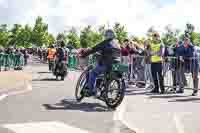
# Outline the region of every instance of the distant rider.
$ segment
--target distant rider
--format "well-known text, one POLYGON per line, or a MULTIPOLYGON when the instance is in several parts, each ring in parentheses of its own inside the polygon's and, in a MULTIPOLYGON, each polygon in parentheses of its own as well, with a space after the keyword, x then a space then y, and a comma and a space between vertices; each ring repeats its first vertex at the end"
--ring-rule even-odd
POLYGON ((64 47, 65 45, 64 41, 61 41, 60 45, 59 46, 56 51, 56 64, 55 71, 57 71, 58 65, 60 63, 64 61, 65 61, 65 51, 64 47))

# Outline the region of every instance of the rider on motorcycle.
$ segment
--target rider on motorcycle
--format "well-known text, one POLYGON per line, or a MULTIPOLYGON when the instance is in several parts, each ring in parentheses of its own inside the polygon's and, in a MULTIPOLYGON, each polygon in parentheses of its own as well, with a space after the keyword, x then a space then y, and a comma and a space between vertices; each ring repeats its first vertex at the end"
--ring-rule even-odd
POLYGON ((64 48, 65 44, 64 41, 61 41, 60 45, 59 46, 56 51, 56 62, 55 71, 56 73, 59 63, 60 63, 65 60, 65 52, 64 48))
POLYGON ((80 94, 84 94, 88 96, 96 95, 96 90, 94 86, 97 76, 107 71, 111 71, 112 67, 112 63, 117 62, 115 61, 120 62, 120 46, 118 42, 115 38, 115 35, 113 31, 109 29, 105 33, 105 40, 98 44, 94 47, 93 48, 86 51, 82 53, 82 57, 85 57, 91 54, 98 52, 100 53, 100 57, 96 66, 91 72, 90 70, 88 82, 86 88, 82 90, 85 90, 80 92, 82 93, 80 94))

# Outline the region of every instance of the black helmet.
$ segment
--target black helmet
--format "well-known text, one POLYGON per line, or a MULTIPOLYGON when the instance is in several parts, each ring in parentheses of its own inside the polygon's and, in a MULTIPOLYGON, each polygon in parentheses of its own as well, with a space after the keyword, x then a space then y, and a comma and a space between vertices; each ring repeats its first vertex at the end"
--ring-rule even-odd
POLYGON ((50 48, 54 48, 54 46, 52 44, 48 47, 50 48))
POLYGON ((115 38, 115 34, 113 30, 109 29, 105 31, 105 38, 108 39, 114 39, 115 38))

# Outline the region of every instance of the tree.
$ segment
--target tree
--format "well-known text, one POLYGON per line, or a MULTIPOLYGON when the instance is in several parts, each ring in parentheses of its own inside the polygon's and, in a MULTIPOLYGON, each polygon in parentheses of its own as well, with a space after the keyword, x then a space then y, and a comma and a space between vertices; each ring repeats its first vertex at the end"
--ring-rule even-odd
POLYGON ((53 35, 49 33, 48 36, 48 45, 51 45, 55 43, 55 39, 53 35))
POLYGON ((179 31, 179 30, 172 27, 172 25, 167 25, 165 28, 165 32, 162 38, 163 43, 168 46, 173 45, 176 43, 176 39, 178 35, 179 31))
POLYGON ((67 39, 69 43, 70 42, 75 48, 80 48, 80 39, 77 32, 75 28, 72 27, 72 28, 67 35, 67 39))
POLYGON ((94 31, 92 32, 91 33, 91 38, 93 45, 91 46, 94 46, 99 43, 103 40, 103 35, 101 33, 94 31))
POLYGON ((98 31, 102 36, 103 38, 103 34, 104 35, 106 30, 105 25, 101 25, 98 29, 98 31))
POLYGON ((62 42, 60 41, 64 41, 66 44, 67 40, 67 36, 63 33, 58 33, 57 37, 56 38, 57 43, 62 42))
POLYGON ((150 38, 151 38, 153 33, 156 31, 154 26, 151 26, 147 31, 147 37, 150 38))
POLYGON ((20 41, 19 36, 22 29, 22 25, 18 24, 14 24, 13 28, 10 30, 10 34, 11 33, 9 36, 7 44, 8 42, 8 46, 11 46, 16 47, 17 43, 20 41))
POLYGON ((6 24, 2 24, 1 26, 0 24, 0 46, 7 47, 7 43, 9 38, 9 33, 7 27, 7 25, 6 24))
POLYGON ((103 31, 102 29, 102 33, 92 30, 92 26, 90 25, 88 25, 88 26, 84 28, 81 32, 80 37, 80 42, 82 47, 85 48, 89 47, 93 47, 97 44, 103 40, 103 34, 102 36, 103 32, 103 31))
POLYGON ((82 30, 81 29, 80 39, 81 47, 86 48, 91 47, 93 45, 91 39, 90 35, 92 31, 92 29, 91 25, 89 25, 86 27, 82 30))
POLYGON ((46 45, 47 47, 48 43, 48 26, 45 22, 44 24, 42 17, 38 16, 40 17, 36 17, 38 18, 36 19, 32 34, 32 39, 31 39, 33 43, 37 45, 39 47, 43 47, 41 46, 46 45))
POLYGON ((191 34, 191 38, 193 45, 200 46, 200 33, 192 32, 191 34))
POLYGON ((7 24, 1 24, 0 27, 0 32, 7 32, 8 30, 7 24))
POLYGON ((114 24, 113 29, 116 34, 116 38, 118 39, 120 44, 122 44, 124 40, 128 38, 128 32, 126 31, 125 26, 124 26, 117 22, 117 23, 114 24))

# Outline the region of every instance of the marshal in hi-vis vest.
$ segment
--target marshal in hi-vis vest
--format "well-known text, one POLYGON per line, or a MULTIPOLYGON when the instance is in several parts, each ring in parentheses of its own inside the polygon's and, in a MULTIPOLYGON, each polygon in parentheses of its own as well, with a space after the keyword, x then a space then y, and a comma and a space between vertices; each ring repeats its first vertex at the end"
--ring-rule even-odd
MULTIPOLYGON (((159 43, 153 43, 152 42, 151 47, 152 52, 159 52, 161 48, 161 44, 159 43)), ((155 55, 151 56, 151 61, 152 63, 161 62, 162 61, 162 57, 158 55, 155 55)))
POLYGON ((56 49, 52 48, 51 48, 49 49, 48 50, 48 59, 54 59, 56 53, 56 49))

